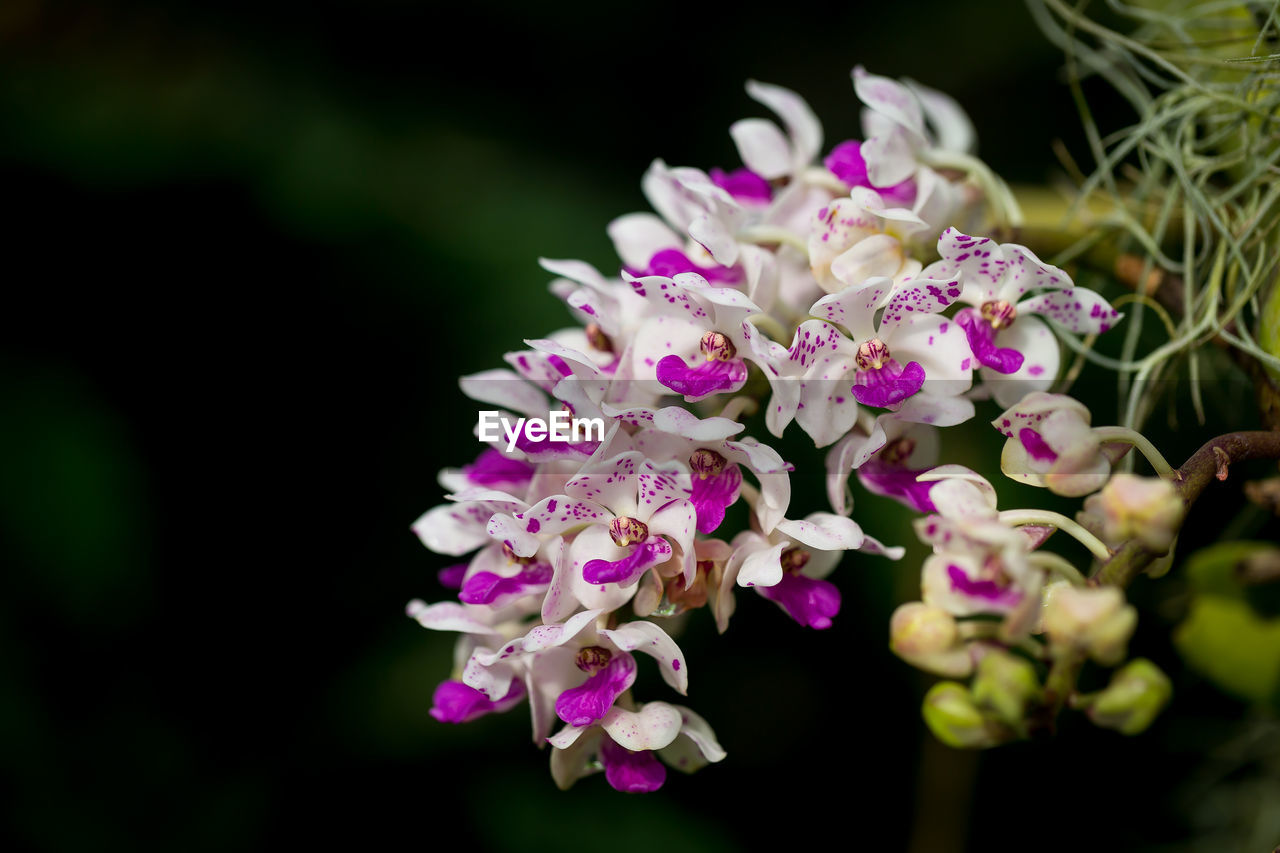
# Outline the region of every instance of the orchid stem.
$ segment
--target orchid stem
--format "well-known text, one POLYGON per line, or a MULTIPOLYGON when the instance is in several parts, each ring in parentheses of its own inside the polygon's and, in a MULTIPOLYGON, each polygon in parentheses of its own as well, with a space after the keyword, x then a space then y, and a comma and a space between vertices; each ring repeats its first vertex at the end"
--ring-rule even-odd
POLYGON ((1039 567, 1055 573, 1070 582, 1075 586, 1084 586, 1088 583, 1084 575, 1073 565, 1067 560, 1061 556, 1051 552, 1037 551, 1028 555, 1028 561, 1039 567))
POLYGON ((1154 445, 1142 434, 1126 427, 1117 426, 1093 428, 1092 432, 1101 442, 1120 442, 1130 444, 1145 457, 1159 476, 1165 479, 1176 481, 1180 479, 1178 472, 1172 467, 1154 445))
POLYGON ((1112 557, 1112 552, 1103 542, 1075 521, 1061 514, 1046 510, 1012 510, 999 513, 999 520, 1003 523, 1015 526, 1036 525, 1047 525, 1059 529, 1075 538, 1100 560, 1106 561, 1112 557))

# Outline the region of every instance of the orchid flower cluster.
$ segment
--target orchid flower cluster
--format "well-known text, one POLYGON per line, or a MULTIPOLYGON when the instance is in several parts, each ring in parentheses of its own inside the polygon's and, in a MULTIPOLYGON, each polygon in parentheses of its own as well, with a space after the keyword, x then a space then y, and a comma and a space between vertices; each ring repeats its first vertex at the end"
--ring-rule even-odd
POLYGON ((972 419, 983 400, 1007 409, 994 423, 1009 439, 1002 466, 1011 477, 1080 497, 1115 483, 1110 466, 1134 437, 1090 427, 1088 410, 1069 398, 1046 393, 1060 373, 1059 329, 1090 336, 1105 333, 1121 319, 1108 302, 1023 246, 975 234, 987 222, 1008 229, 1020 216, 1009 189, 972 155, 974 129, 953 99, 920 85, 874 75, 859 67, 852 74, 865 136, 826 147, 820 122, 798 94, 752 81, 746 91, 781 120, 747 118, 729 128, 743 165, 729 172, 652 164, 641 185, 655 212, 624 215, 607 226, 621 264, 607 274, 575 259, 541 261, 576 323, 507 354, 505 367, 461 378, 462 392, 512 422, 563 413, 605 424, 604 434, 570 437, 516 430, 484 447, 471 464, 441 472, 448 502, 425 513, 412 527, 429 550, 463 560, 439 573, 450 600, 410 603, 407 613, 429 629, 458 632, 454 674, 435 689, 432 717, 457 724, 528 703, 535 744, 549 744, 552 776, 561 788, 597 771, 618 791, 649 792, 663 785, 668 767, 687 773, 726 757, 707 719, 647 687, 634 695, 638 654, 652 657, 667 688, 685 696, 691 667, 673 637, 681 615, 705 609, 723 633, 742 594, 760 595, 804 627, 826 629, 839 614, 842 594, 829 577, 847 551, 900 560, 904 549, 881 544, 854 520, 849 478, 920 513, 919 535, 935 551, 923 566, 923 601, 904 606, 892 619, 892 648, 923 669, 956 677, 979 673, 973 689, 951 682, 926 702, 926 720, 948 741, 980 746, 1024 726, 1024 711, 1039 688, 1011 652, 1044 635, 1053 649, 1082 649, 1109 663, 1118 663, 1134 617, 1118 590, 1084 590, 1078 570, 1037 548, 1054 529, 1068 530, 1099 555, 1110 553, 1099 537, 1123 535, 1124 511, 1164 500, 1100 494, 1097 533, 1053 513, 997 511, 994 487, 971 470, 938 462, 939 430, 972 419), (791 516, 791 464, 763 440, 744 434, 743 420, 758 412, 770 436, 798 428, 826 453, 829 511, 791 516))

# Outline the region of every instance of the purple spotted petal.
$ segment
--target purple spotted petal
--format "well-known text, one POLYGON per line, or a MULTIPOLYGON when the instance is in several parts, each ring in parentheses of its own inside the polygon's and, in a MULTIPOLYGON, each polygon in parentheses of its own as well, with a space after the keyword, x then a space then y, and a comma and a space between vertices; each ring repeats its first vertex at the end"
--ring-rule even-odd
POLYGON ((906 367, 901 367, 896 360, 891 359, 880 368, 856 371, 856 383, 851 389, 856 400, 864 405, 876 407, 889 407, 901 402, 919 391, 926 377, 922 366, 916 362, 909 362, 906 367))
POLYGON ((929 469, 914 470, 902 466, 885 463, 878 453, 857 469, 859 480, 872 493, 892 498, 916 511, 932 513, 938 511, 928 495, 933 482, 917 482, 917 476, 929 469))
POLYGON ((672 554, 672 548, 663 537, 651 536, 646 541, 634 545, 629 554, 620 560, 611 562, 601 559, 594 559, 586 563, 583 568, 583 579, 588 583, 594 585, 609 583, 618 583, 623 586, 628 585, 645 570, 668 560, 672 554))
POLYGON ((801 624, 816 629, 825 629, 832 626, 832 618, 840 611, 841 597, 839 590, 830 582, 794 573, 784 573, 781 582, 769 587, 759 586, 755 587, 762 596, 780 605, 789 616, 801 624))
POLYGON ((1020 442, 1034 460, 1052 463, 1058 459, 1058 455, 1045 441, 1038 431, 1024 427, 1019 432, 1018 437, 1020 442))
POLYGON ((1063 289, 1046 292, 1026 300, 1018 305, 1018 312, 1028 314, 1037 313, 1055 320, 1073 332, 1081 334, 1093 333, 1098 334, 1106 332, 1123 317, 1102 296, 1091 290, 1080 287, 1068 287, 1063 289))
POLYGON ((1004 587, 991 580, 972 580, 962 568, 950 563, 947 567, 947 573, 953 590, 967 597, 980 599, 1001 607, 1016 606, 1023 596, 1017 589, 1004 587))
POLYGON ((582 685, 563 691, 556 700, 555 707, 558 717, 566 723, 576 727, 587 726, 600 720, 612 707, 616 699, 634 683, 636 676, 636 664, 634 658, 626 652, 619 652, 613 656, 608 665, 588 678, 582 685))
POLYGON ((441 585, 449 589, 461 589, 465 575, 468 568, 468 563, 460 563, 439 570, 437 576, 441 585))
POLYGON ((646 793, 658 790, 664 784, 666 777, 665 765, 658 761, 651 750, 633 752, 617 744, 607 736, 602 739, 600 749, 600 759, 605 769, 606 782, 616 790, 625 793, 646 793))
POLYGON ((713 183, 725 190, 737 201, 752 204, 767 204, 772 198, 772 189, 768 181, 756 173, 744 167, 727 173, 717 168, 711 168, 709 175, 713 183))
POLYGON ((688 367, 678 355, 669 355, 657 362, 656 377, 661 384, 680 394, 690 398, 702 398, 715 393, 737 391, 745 382, 748 372, 745 362, 739 359, 727 361, 714 360, 706 361, 693 368, 688 367))
POLYGON ((517 597, 534 592, 545 590, 553 575, 553 567, 544 563, 534 563, 521 568, 519 573, 511 577, 503 577, 491 572, 482 571, 467 579, 459 594, 459 600, 467 604, 500 606, 517 597))
POLYGON ((433 695, 433 706, 429 711, 430 716, 441 722, 450 723, 466 723, 490 713, 508 711, 525 696, 525 687, 521 680, 513 680, 507 694, 497 702, 491 701, 484 693, 459 681, 449 680, 441 683, 436 689, 433 695))
POLYGON ((962 309, 955 317, 956 322, 964 329, 972 352, 981 364, 1003 374, 1015 374, 1021 367, 1025 356, 1016 349, 997 347, 995 343, 996 332, 989 323, 984 321, 977 309, 962 309))
POLYGON ((742 480, 741 472, 737 464, 729 464, 717 475, 704 478, 694 476, 692 480, 692 499, 697 515, 697 529, 700 533, 708 534, 714 531, 723 521, 727 507, 737 500, 742 480))
POLYGON ((492 487, 503 485, 525 486, 532 478, 535 467, 522 460, 507 457, 493 448, 486 448, 472 465, 464 466, 462 470, 468 481, 474 485, 492 487))
POLYGON ((737 283, 743 277, 740 270, 719 265, 704 267, 698 265, 677 248, 668 248, 657 251, 650 259, 647 268, 642 270, 627 270, 630 274, 637 278, 645 276, 661 276, 672 278, 681 273, 698 273, 709 282, 737 283))

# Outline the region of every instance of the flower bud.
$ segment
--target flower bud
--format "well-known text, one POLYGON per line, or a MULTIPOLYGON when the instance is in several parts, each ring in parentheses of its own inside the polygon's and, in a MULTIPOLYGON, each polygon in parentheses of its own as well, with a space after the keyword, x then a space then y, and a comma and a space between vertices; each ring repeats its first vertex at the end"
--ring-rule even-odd
POLYGON ((1103 666, 1115 665, 1124 658, 1128 641, 1136 625, 1137 615, 1136 609, 1126 603, 1122 591, 1116 587, 1086 588, 1067 586, 1054 587, 1049 590, 1042 619, 1043 630, 1048 634, 1051 648, 1058 654, 1074 649, 1086 652, 1103 666))
POLYGON ((890 629, 890 646, 893 652, 914 666, 932 673, 954 677, 968 676, 973 668, 972 660, 960 637, 954 617, 943 609, 920 602, 911 602, 898 607, 891 618, 890 629))
POLYGON ((1008 438, 1001 454, 1001 470, 1010 478, 1035 486, 1046 487, 1056 494, 1072 497, 1084 496, 1102 487, 1110 475, 1111 461, 1091 427, 1091 415, 1087 407, 1069 396, 1034 391, 991 423, 1008 438))
POLYGON ((1136 538, 1151 551, 1162 554, 1168 551, 1180 528, 1185 511, 1181 496, 1171 482, 1160 478, 1151 478, 1119 473, 1114 475, 1098 495, 1090 497, 1086 502, 1086 510, 1098 514, 1102 519, 1103 538, 1111 543, 1136 538))
POLYGON ((1098 726, 1113 729, 1125 735, 1136 735, 1147 729, 1171 698, 1172 689, 1170 680, 1156 665, 1147 659, 1139 658, 1128 663, 1114 674, 1109 685, 1093 698, 1087 710, 1088 717, 1098 726))
POLYGON ((1040 700, 1041 688, 1034 666, 1027 660, 999 649, 993 649, 983 656, 977 667, 977 673, 971 688, 973 698, 978 706, 989 711, 1015 730, 1022 730, 1028 707, 1040 700))
POLYGON ((946 745, 959 748, 982 748, 996 745, 1007 740, 1009 734, 984 716, 968 690, 963 684, 948 681, 934 685, 925 696, 922 709, 923 719, 935 736, 946 745))

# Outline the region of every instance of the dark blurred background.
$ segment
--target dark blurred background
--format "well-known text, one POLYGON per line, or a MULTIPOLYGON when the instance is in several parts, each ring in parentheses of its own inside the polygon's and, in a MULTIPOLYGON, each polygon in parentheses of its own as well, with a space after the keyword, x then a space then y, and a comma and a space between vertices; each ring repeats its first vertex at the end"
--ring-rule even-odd
MULTIPOLYGON (((728 124, 764 111, 742 92, 749 77, 801 91, 825 123, 828 147, 859 130, 850 67, 912 77, 956 95, 977 124, 982 155, 1015 183, 1044 183, 1055 168, 1053 141, 1085 151, 1059 60, 1020 4, 923 2, 711 12, 682 3, 444 6, 393 0, 297 3, 0 2, 0 182, 7 202, 5 302, 0 311, 0 518, 5 584, 0 600, 0 810, 8 850, 255 850, 334 841, 375 849, 440 845, 455 832, 470 849, 725 850, 759 846, 776 831, 797 842, 875 850, 1178 849, 1231 823, 1239 796, 1206 817, 1191 807, 1220 776, 1257 774, 1220 753, 1242 736, 1246 709, 1178 669, 1156 610, 1134 645, 1174 672, 1179 702, 1146 738, 1128 739, 1068 719, 1060 738, 976 756, 939 747, 919 723, 919 700, 929 683, 887 651, 888 614, 917 593, 919 549, 900 564, 852 557, 839 572, 845 610, 828 633, 801 630, 767 602, 746 594, 724 638, 698 617, 681 638, 694 672, 689 703, 713 722, 730 759, 645 798, 614 794, 598 776, 558 793, 528 736, 525 709, 454 728, 428 718, 433 687, 449 673, 452 636, 430 635, 402 615, 408 598, 443 599, 434 571, 452 561, 426 552, 407 525, 441 498, 435 471, 473 458, 474 405, 457 391, 456 376, 498 365, 502 353, 568 322, 535 259, 574 256, 617 269, 603 228, 612 217, 645 207, 638 180, 654 156, 676 165, 736 167, 728 124)), ((909 543, 906 514, 864 495, 855 516, 879 538, 909 543)), ((799 482, 797 508, 820 507, 820 455, 791 438, 785 455, 813 473, 799 482)), ((999 437, 979 423, 970 433, 971 461, 993 471, 999 437)), ((642 663, 644 698, 673 698, 642 663)), ((1174 447, 1192 450, 1204 436, 1186 427, 1174 447)), ((1124 115, 1098 91, 1102 117, 1124 115)))

